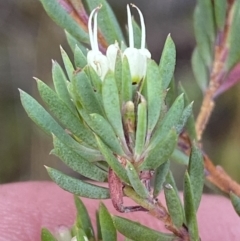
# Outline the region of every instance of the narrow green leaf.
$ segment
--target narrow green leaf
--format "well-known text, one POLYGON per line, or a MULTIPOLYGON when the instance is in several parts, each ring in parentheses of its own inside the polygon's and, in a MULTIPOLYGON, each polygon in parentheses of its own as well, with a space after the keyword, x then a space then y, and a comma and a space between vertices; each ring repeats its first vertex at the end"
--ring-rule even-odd
POLYGON ((147 68, 146 79, 145 81, 147 85, 147 98, 148 122, 148 134, 149 136, 152 132, 159 118, 161 109, 162 101, 162 85, 161 74, 158 65, 153 60, 149 60, 147 64, 147 68))
POLYGON ((74 52, 74 61, 76 68, 78 68, 83 69, 87 64, 87 59, 83 52, 78 46, 79 45, 75 45, 74 52))
POLYGON ((80 71, 74 75, 72 83, 73 83, 73 88, 75 89, 75 93, 77 97, 77 98, 80 102, 81 106, 90 113, 97 113, 101 115, 103 114, 103 111, 101 106, 98 100, 91 82, 87 75, 86 75, 84 71, 80 71))
POLYGON ((75 50, 76 45, 83 53, 85 57, 87 53, 87 48, 74 37, 69 33, 65 30, 65 34, 67 39, 67 41, 72 51, 73 54, 75 50))
POLYGON ((55 92, 43 82, 41 80, 37 79, 37 83, 39 92, 43 100, 48 106, 50 110, 64 126, 85 143, 93 147, 97 147, 95 140, 95 139, 92 133, 81 121, 78 116, 77 116, 73 113, 71 111, 61 99, 59 99, 55 92))
POLYGON ((101 139, 96 136, 97 144, 98 142, 99 149, 105 158, 106 161, 113 170, 117 175, 120 179, 126 183, 129 183, 129 180, 126 171, 119 161, 118 160, 113 154, 111 150, 101 141, 101 139))
POLYGON ((77 228, 76 231, 76 235, 77 241, 88 241, 89 240, 86 235, 83 229, 79 228, 77 228))
POLYGON ((162 189, 163 185, 164 181, 165 183, 166 176, 169 170, 170 165, 170 161, 167 161, 165 162, 158 167, 155 171, 155 175, 154 182, 153 186, 154 186, 153 192, 153 196, 156 197, 157 197, 162 189))
POLYGON ((124 155, 124 152, 119 141, 114 132, 111 125, 107 122, 105 118, 100 115, 96 114, 87 115, 85 114, 83 115, 82 115, 88 125, 101 139, 112 151, 113 152, 119 155, 124 155))
POLYGON ((124 39, 123 35, 117 20, 114 13, 113 12, 107 1, 103 0, 85 0, 86 3, 90 11, 91 11, 95 8, 101 4, 102 6, 98 14, 98 25, 100 29, 102 34, 106 39, 108 44, 113 44, 116 40, 119 44, 120 43, 125 40, 124 39))
POLYGON ((197 147, 195 143, 194 145, 193 143, 189 161, 188 172, 191 180, 191 184, 194 191, 193 195, 194 197, 195 209, 197 212, 197 210, 199 206, 203 190, 204 182, 204 167, 202 153, 198 147, 197 147))
POLYGON ((154 170, 162 164, 167 161, 170 156, 174 150, 175 149, 178 137, 176 130, 172 129, 165 137, 164 139, 157 144, 155 148, 149 150, 149 152, 147 156, 140 166, 139 167, 140 170, 147 170, 152 169, 154 170))
MULTIPOLYGON (((206 27, 207 25, 208 27, 208 23, 204 17, 204 13, 201 12, 205 10, 203 10, 198 6, 197 6, 194 11, 194 26, 195 36, 197 44, 198 52, 201 56, 203 61, 207 67, 210 67, 212 62, 213 54, 212 45, 207 32, 206 27)), ((207 1, 209 0, 205 0, 207 1)))
POLYGON ((126 102, 130 100, 132 100, 132 81, 130 69, 127 57, 125 56, 124 55, 122 62, 122 88, 121 95, 122 102, 126 102))
POLYGON ((163 86, 163 89, 166 89, 168 86, 170 82, 173 77, 176 61, 176 50, 175 45, 170 35, 171 34, 169 34, 166 39, 161 57, 159 65, 159 69, 161 81, 163 86))
POLYGON ((115 64, 114 75, 116 82, 116 83, 118 90, 119 95, 120 103, 122 103, 122 79, 123 81, 122 76, 123 71, 122 60, 122 55, 121 51, 118 51, 117 53, 116 60, 115 64))
POLYGON ((171 107, 166 114, 161 122, 159 127, 155 130, 151 139, 150 146, 149 144, 149 149, 151 149, 155 147, 159 142, 161 142, 168 132, 179 123, 180 118, 181 118, 184 107, 184 95, 182 94, 178 96, 171 107))
POLYGON ((116 229, 113 223, 113 221, 110 214, 107 209, 103 203, 100 203, 99 211, 99 215, 100 227, 102 236, 102 240, 107 241, 115 241, 117 240, 117 236, 116 229))
POLYGON ((149 195, 149 194, 146 188, 143 184, 139 178, 139 175, 136 170, 134 166, 128 161, 127 160, 126 168, 127 174, 131 185, 135 191, 139 196, 143 198, 147 198, 149 195))
POLYGON ((186 221, 191 240, 195 241, 199 241, 198 227, 197 224, 196 212, 194 200, 193 190, 188 172, 186 171, 184 178, 184 205, 186 221))
POLYGON ((230 46, 229 51, 229 52, 226 64, 227 70, 230 71, 240 60, 240 50, 239 46, 240 38, 239 24, 238 24, 240 21, 240 0, 236 0, 232 8, 233 14, 232 22, 231 25, 228 37, 228 45, 230 46))
POLYGON ((213 2, 208 0, 199 0, 197 1, 198 3, 199 11, 200 11, 202 18, 202 24, 204 24, 205 28, 205 30, 211 43, 213 43, 215 38, 215 32, 214 19, 214 15, 213 2))
POLYGON ((48 229, 44 228, 42 228, 41 233, 41 241, 56 241, 56 239, 51 233, 48 229))
POLYGON ((138 104, 137 115, 137 123, 136 136, 135 149, 135 153, 136 159, 140 156, 143 150, 145 143, 146 136, 147 122, 147 115, 146 102, 144 99, 142 102, 138 104))
MULTIPOLYGON (((165 183, 166 184, 170 184, 170 185, 174 191, 174 193, 178 194, 179 192, 177 187, 176 184, 175 180, 171 171, 170 169, 166 176, 165 183)), ((185 214, 184 209, 182 203, 182 202, 179 195, 175 195, 175 197, 174 198, 176 203, 179 203, 175 205, 179 206, 178 207, 179 213, 179 217, 181 217, 182 221, 183 219, 185 224, 185 214)), ((175 218, 178 219, 178 217, 175 218)))
POLYGON ((50 0, 52 1, 46 0, 40 0, 45 10, 50 17, 60 26, 64 29, 65 29, 73 36, 80 41, 85 43, 89 43, 89 37, 87 33, 81 28, 79 26, 77 22, 69 15, 65 9, 60 5, 58 0, 50 0))
POLYGON ((165 96, 165 100, 166 106, 171 107, 177 97, 177 90, 175 81, 174 77, 173 77, 169 84, 166 97, 165 96))
POLYGON ((20 95, 22 104, 29 117, 42 129, 49 135, 52 135, 52 133, 62 142, 72 148, 78 153, 89 161, 94 161, 98 160, 101 156, 99 152, 81 145, 72 139, 65 131, 52 117, 37 101, 25 92, 21 90, 20 91, 20 95))
POLYGON ((172 160, 180 164, 184 165, 188 165, 189 161, 189 157, 181 151, 180 150, 176 148, 173 152, 170 158, 172 160))
POLYGON ((129 220, 118 216, 113 216, 112 218, 115 226, 117 230, 125 236, 131 239, 141 241, 151 240, 152 241, 157 241, 161 240, 162 241, 173 241, 176 237, 172 235, 159 232, 158 232, 140 224, 140 223, 132 221, 129 220))
POLYGON ((56 61, 53 61, 52 70, 52 76, 55 89, 59 97, 69 108, 74 114, 76 111, 76 109, 71 100, 71 98, 67 88, 67 79, 64 73, 64 72, 60 66, 56 61))
POLYGON ((90 178, 90 179, 102 182, 106 180, 107 180, 107 173, 102 170, 96 166, 92 163, 85 159, 73 150, 66 145, 64 144, 54 136, 53 137, 54 150, 51 151, 51 154, 53 154, 57 156, 62 159, 62 161, 72 169, 77 172, 86 177, 90 178))
POLYGON ((219 30, 223 30, 225 23, 227 7, 227 1, 225 0, 214 0, 214 11, 216 24, 219 30))
POLYGON ((98 209, 96 212, 96 220, 97 234, 97 240, 102 240, 102 236, 100 224, 99 213, 98 209))
POLYGON ((183 110, 182 115, 177 125, 176 124, 176 129, 177 133, 181 133, 190 116, 192 115, 192 110, 193 102, 192 102, 183 110))
POLYGON ((125 138, 124 137, 122 121, 120 105, 119 100, 118 91, 114 77, 112 73, 108 72, 103 82, 102 89, 102 94, 104 109, 107 117, 114 130, 117 135, 121 140, 122 142, 125 138))
POLYGON ((236 212, 240 217, 240 197, 239 197, 232 192, 230 192, 230 198, 235 211, 236 211, 236 212))
POLYGON ((72 82, 74 72, 75 70, 71 61, 64 49, 60 46, 61 55, 63 60, 64 65, 70 82, 71 80, 72 82))
POLYGON ((75 195, 74 196, 74 200, 77 211, 77 217, 76 224, 77 228, 81 228, 89 239, 94 239, 94 230, 87 210, 83 202, 75 195))
POLYGON ((192 67, 195 79, 200 88, 203 92, 205 91, 208 85, 209 73, 208 73, 205 61, 203 61, 203 59, 199 51, 199 47, 196 47, 193 52, 191 60, 192 67))
MULTIPOLYGON (((190 112, 192 112, 188 119, 186 123, 186 127, 185 127, 189 136, 190 136, 191 140, 195 140, 197 137, 195 125, 195 119, 192 111, 190 112)), ((184 97, 185 105, 189 105, 191 104, 189 98, 185 89, 184 88, 180 82, 179 84, 179 89, 180 93, 184 93, 184 97)))
POLYGON ((164 190, 165 198, 168 210, 172 220, 173 224, 177 227, 181 227, 184 222, 184 218, 182 210, 182 205, 179 198, 178 192, 172 187, 170 183, 166 183, 164 186, 164 190))
POLYGON ((138 49, 142 48, 141 47, 141 36, 142 32, 140 27, 136 21, 135 20, 133 16, 132 19, 133 30, 134 36, 134 47, 138 49))
POLYGON ((106 199, 110 198, 110 196, 108 188, 106 188, 94 185, 71 177, 64 174, 59 171, 49 167, 46 167, 48 173, 52 180, 63 189, 79 196, 94 199, 106 199))

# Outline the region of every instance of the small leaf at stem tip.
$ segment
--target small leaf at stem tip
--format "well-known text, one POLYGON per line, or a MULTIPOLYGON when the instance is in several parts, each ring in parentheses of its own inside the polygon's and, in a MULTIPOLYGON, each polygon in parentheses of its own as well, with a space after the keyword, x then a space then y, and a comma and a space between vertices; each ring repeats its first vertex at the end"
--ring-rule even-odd
POLYGON ((112 218, 115 226, 118 231, 128 238, 139 241, 148 241, 146 240, 157 241, 159 240, 164 241, 174 241, 176 238, 176 236, 169 234, 158 232, 140 224, 141 223, 136 222, 117 216, 113 216, 112 218))
POLYGON ((83 52, 79 47, 78 45, 75 45, 74 52, 74 61, 76 68, 78 68, 82 69, 87 65, 87 61, 86 57, 83 52))
POLYGON ((90 183, 88 183, 66 175, 55 169, 45 166, 49 175, 53 181, 63 189, 79 196, 94 199, 106 199, 110 198, 109 190, 106 188, 94 185, 90 183))
POLYGON ((170 34, 169 33, 165 42, 159 65, 160 77, 163 87, 164 91, 167 88, 170 82, 173 77, 176 61, 176 50, 175 45, 172 39, 170 34))
POLYGON ((139 177, 139 175, 136 170, 134 166, 128 161, 127 160, 126 169, 127 173, 130 183, 135 191, 139 196, 143 198, 147 198, 149 195, 149 194, 146 188, 141 181, 139 177))
POLYGON ((236 211, 236 212, 240 217, 240 197, 239 197, 232 192, 230 192, 230 198, 235 211, 236 211))
POLYGON ((225 23, 227 7, 227 1, 225 0, 215 0, 214 3, 214 12, 215 16, 216 24, 219 30, 222 31, 224 27, 225 23))
POLYGON ((233 14, 232 21, 230 27, 229 33, 227 41, 228 41, 229 48, 229 52, 226 64, 227 71, 230 71, 240 60, 240 50, 239 46, 240 38, 239 24, 240 20, 240 1, 238 0, 236 0, 233 5, 231 10, 231 14, 233 14))
POLYGON ((107 241, 116 241, 117 239, 117 235, 115 226, 114 226, 112 218, 106 207, 103 203, 100 203, 99 210, 98 209, 99 215, 100 227, 102 236, 102 240, 107 241))
POLYGON ((56 239, 51 233, 48 229, 44 228, 42 228, 41 233, 41 241, 58 241, 56 239))
POLYGON ((94 239, 94 230, 92 226, 91 220, 89 216, 88 212, 85 206, 81 200, 78 196, 74 195, 74 200, 77 211, 77 217, 76 224, 77 228, 82 228, 88 238, 91 240, 92 239, 94 239))

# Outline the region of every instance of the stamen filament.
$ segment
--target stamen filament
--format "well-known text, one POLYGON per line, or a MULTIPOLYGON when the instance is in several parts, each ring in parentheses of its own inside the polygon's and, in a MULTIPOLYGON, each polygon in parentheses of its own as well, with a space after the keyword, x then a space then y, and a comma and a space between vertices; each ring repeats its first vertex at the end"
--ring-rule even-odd
POLYGON ((132 18, 129 6, 127 3, 127 13, 128 23, 129 39, 129 46, 130 48, 134 48, 133 29, 132 22, 132 18))
POLYGON ((135 5, 131 3, 131 6, 135 8, 136 8, 139 14, 141 26, 141 49, 145 49, 146 36, 146 32, 144 20, 142 13, 139 8, 135 5))

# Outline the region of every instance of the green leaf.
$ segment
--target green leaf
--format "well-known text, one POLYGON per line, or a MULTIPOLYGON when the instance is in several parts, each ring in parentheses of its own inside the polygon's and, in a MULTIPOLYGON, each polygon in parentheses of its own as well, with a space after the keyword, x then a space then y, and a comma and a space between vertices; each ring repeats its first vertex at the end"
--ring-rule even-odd
POLYGON ((174 150, 177 142, 178 136, 176 132, 177 131, 173 129, 169 131, 169 132, 162 141, 159 142, 154 148, 149 150, 149 153, 148 153, 146 158, 145 159, 139 167, 140 170, 147 170, 152 169, 154 170, 162 164, 167 161, 170 156, 174 150))
POLYGON ((51 233, 48 229, 44 228, 42 228, 41 233, 41 241, 56 241, 56 239, 51 233))
POLYGON ((89 216, 88 212, 83 202, 75 195, 74 196, 74 200, 77 211, 77 216, 76 225, 78 229, 82 229, 86 235, 89 239, 94 239, 94 230, 92 226, 91 220, 89 216))
POLYGON ((163 86, 164 91, 168 86, 170 82, 173 77, 176 61, 176 50, 175 45, 170 35, 171 34, 169 34, 166 39, 161 57, 159 65, 160 78, 163 86))
POLYGON ((72 139, 65 131, 52 117, 37 101, 25 92, 21 90, 20 91, 20 95, 22 104, 29 117, 42 129, 49 135, 52 135, 52 133, 62 142, 73 149, 82 156, 83 156, 89 161, 94 161, 98 160, 101 156, 99 152, 81 145, 72 139))
POLYGON ((121 141, 125 140, 123 130, 122 119, 120 105, 119 100, 118 91, 114 77, 112 73, 108 72, 103 82, 102 89, 102 94, 104 109, 107 117, 115 132, 120 139, 121 141))
POLYGON ((230 192, 230 198, 235 211, 236 211, 236 212, 240 217, 240 197, 239 197, 232 192, 230 192))
POLYGON ((153 241, 157 241, 161 240, 162 241, 173 241, 176 237, 172 235, 159 232, 158 232, 140 224, 141 223, 131 221, 127 219, 117 216, 113 216, 112 218, 115 226, 117 230, 125 236, 131 239, 141 241, 145 241, 149 240, 153 241))
POLYGON ((82 115, 88 125, 101 139, 111 150, 113 152, 121 156, 122 155, 123 157, 124 153, 120 143, 113 130, 111 125, 107 122, 105 118, 100 115, 96 114, 86 115, 87 114, 83 115, 82 115))
POLYGON ((170 158, 172 160, 180 164, 184 165, 188 165, 189 161, 189 157, 181 151, 180 150, 176 148, 173 152, 170 158))
POLYGON ((165 183, 166 176, 169 170, 170 164, 170 163, 171 162, 167 161, 165 162, 158 167, 155 171, 154 185, 153 194, 154 197, 157 197, 162 189, 163 185, 164 181, 165 183))
POLYGON ((169 214, 170 214, 173 223, 176 227, 180 227, 183 225, 184 221, 184 215, 182 211, 183 210, 182 206, 178 193, 172 186, 170 183, 166 183, 164 186, 164 190, 165 198, 169 214))
POLYGON ((224 27, 225 23, 227 7, 227 1, 225 0, 215 0, 214 3, 214 11, 216 24, 218 28, 218 29, 222 31, 224 27))
POLYGON ((74 37, 80 41, 85 43, 89 43, 89 37, 87 33, 81 28, 80 28, 78 24, 67 12, 60 4, 58 0, 50 0, 52 1, 46 0, 40 0, 44 8, 47 13, 58 25, 64 29, 65 29, 74 37))
POLYGON ((76 230, 76 235, 77 241, 88 241, 89 240, 86 235, 83 229, 79 228, 77 229, 76 230))
POLYGON ((102 6, 98 14, 98 25, 100 29, 102 34, 105 38, 108 44, 108 45, 113 44, 114 44, 116 40, 119 44, 120 43, 125 40, 124 39, 123 35, 117 20, 114 13, 113 12, 107 1, 103 0, 85 0, 86 3, 90 11, 91 11, 95 8, 100 5, 102 5, 102 6))
POLYGON ((71 98, 67 88, 67 82, 68 82, 63 70, 62 69, 59 64, 55 61, 53 61, 52 70, 52 76, 55 89, 59 97, 69 108, 74 113, 76 113, 76 109, 71 100, 71 98))
POLYGON ((106 180, 107 180, 107 173, 100 169, 92 163, 85 159, 77 153, 72 149, 67 146, 60 141, 54 136, 53 137, 54 150, 51 151, 51 154, 53 154, 57 156, 62 159, 62 161, 72 169, 77 172, 86 177, 90 178, 90 179, 102 182, 106 180))
POLYGON ((144 100, 142 100, 142 102, 138 104, 137 115, 137 123, 136 136, 135 149, 135 153, 136 159, 140 156, 143 151, 143 150, 145 143, 146 136, 147 122, 147 116, 146 101, 144 100))
POLYGON ((168 89, 169 90, 165 91, 167 94, 165 98, 165 102, 166 106, 171 107, 175 100, 177 96, 177 92, 176 85, 174 77, 173 77, 169 84, 168 89))
POLYGON ((74 75, 72 83, 73 83, 73 87, 75 91, 75 93, 77 100, 79 100, 80 103, 83 108, 90 113, 97 113, 101 115, 103 114, 103 110, 101 105, 98 101, 97 97, 94 91, 94 89, 95 89, 90 80, 84 71, 80 71, 74 75))
POLYGON ((143 184, 139 178, 139 175, 136 170, 134 166, 128 161, 127 160, 126 168, 127 174, 131 185, 137 194, 141 197, 147 199, 145 198, 149 197, 149 194, 146 188, 143 184))
MULTIPOLYGON (((194 26, 195 36, 199 53, 200 54, 203 61, 207 67, 210 67, 212 62, 213 55, 213 51, 211 42, 208 35, 206 28, 209 24, 204 17, 205 14, 202 12, 206 11, 204 10, 198 6, 197 6, 194 11, 194 26)), ((203 0, 209 2, 211 2, 207 0, 203 0)))
POLYGON ((102 236, 102 240, 107 241, 113 241, 117 240, 117 236, 116 229, 113 223, 113 221, 110 214, 107 209, 103 203, 100 203, 99 211, 99 215, 100 227, 102 236))
POLYGON ((74 135, 85 143, 93 147, 97 147, 94 137, 92 133, 81 121, 78 116, 73 113, 72 112, 61 99, 59 99, 55 92, 50 88, 43 82, 41 80, 37 79, 37 83, 39 92, 43 100, 48 106, 50 110, 63 125, 74 134, 74 135))
MULTIPOLYGON (((141 29, 138 24, 135 20, 133 16, 132 18, 132 22, 134 37, 134 47, 138 49, 142 48, 141 47, 141 36, 142 32, 141 29)), ((128 35, 129 37, 129 34, 128 35)))
POLYGON ((68 76, 69 80, 72 81, 74 72, 75 70, 73 65, 70 59, 64 49, 60 46, 61 55, 63 60, 64 65, 68 76))
POLYGON ((233 13, 232 22, 230 28, 228 38, 227 40, 228 42, 229 47, 230 45, 229 52, 226 64, 227 70, 230 71, 240 60, 240 50, 239 46, 240 38, 239 24, 238 24, 240 21, 240 0, 236 0, 232 8, 233 9, 233 13))
POLYGON ((126 56, 124 56, 122 62, 122 83, 121 98, 123 103, 128 101, 131 100, 132 100, 132 79, 129 65, 128 60, 126 56))
POLYGON ((74 61, 76 68, 78 68, 83 69, 87 64, 87 59, 82 50, 76 45, 75 44, 74 53, 74 61))
POLYGON ((118 51, 117 54, 116 59, 114 72, 114 76, 115 78, 118 91, 120 100, 120 103, 122 103, 122 79, 123 81, 122 75, 123 71, 122 60, 122 56, 121 51, 118 51))
POLYGON ((82 197, 85 197, 93 199, 106 199, 110 198, 110 196, 108 188, 106 188, 94 185, 71 177, 64 174, 59 171, 49 167, 46 167, 48 173, 52 180, 63 189, 67 191, 82 197))
POLYGON ((126 183, 129 183, 129 180, 126 171, 119 161, 118 160, 113 154, 111 150, 101 141, 101 139, 96 136, 97 144, 98 142, 99 149, 105 158, 106 161, 113 170, 117 175, 120 179, 126 183))
POLYGON ((190 116, 192 115, 192 110, 193 102, 192 102, 183 110, 182 115, 177 125, 176 124, 176 129, 177 133, 181 133, 190 116))
POLYGON ((205 61, 203 61, 203 59, 199 51, 199 47, 195 47, 195 48, 192 55, 191 62, 194 75, 195 78, 197 83, 202 91, 204 92, 206 89, 208 85, 209 74, 207 69, 205 61))
POLYGON ((188 172, 191 180, 191 184, 194 191, 193 195, 194 197, 195 209, 197 212, 197 210, 199 206, 203 190, 204 182, 204 167, 202 153, 198 147, 197 147, 195 143, 194 145, 193 143, 189 161, 188 172))
POLYGON ((160 126, 158 126, 154 132, 150 142, 149 149, 151 149, 155 147, 159 142, 161 142, 168 132, 179 123, 180 118, 181 118, 184 107, 184 95, 182 94, 178 96, 171 107, 166 114, 160 124, 160 126))
POLYGON ((186 171, 184 178, 184 205, 186 221, 191 240, 196 241, 194 240, 199 241, 198 227, 197 224, 196 212, 194 200, 193 187, 192 187, 190 178, 188 172, 186 171))
POLYGON ((147 104, 148 116, 148 135, 152 135, 151 134, 159 118, 161 109, 162 101, 162 85, 161 74, 157 65, 154 60, 148 60, 147 65, 147 69, 145 82, 147 86, 147 104))

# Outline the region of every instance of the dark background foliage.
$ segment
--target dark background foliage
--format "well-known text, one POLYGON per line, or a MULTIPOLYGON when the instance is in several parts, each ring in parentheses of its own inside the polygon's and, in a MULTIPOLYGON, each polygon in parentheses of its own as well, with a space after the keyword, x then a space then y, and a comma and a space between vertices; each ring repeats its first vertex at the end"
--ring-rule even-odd
MULTIPOLYGON (((32 123, 25 113, 20 103, 18 89, 23 89, 38 99, 35 82, 31 77, 36 76, 51 85, 51 58, 61 63, 59 47, 60 43, 70 54, 63 31, 46 15, 39 1, 33 0, 10 0, 6 1, 0 0, 0 7, 0 135, 0 183, 24 180, 42 180, 49 179, 43 165, 45 164, 62 169, 66 172, 70 172, 57 158, 48 155, 52 147, 51 140, 32 123)), ((149 1, 137 0, 133 2, 142 10, 146 22, 148 46, 153 58, 158 62, 167 33, 171 33, 177 48, 176 81, 181 81, 187 89, 191 99, 195 100, 195 110, 196 114, 201 103, 202 94, 196 85, 191 70, 190 59, 195 43, 192 22, 192 14, 196 2, 189 0, 160 0, 149 1)), ((235 87, 218 98, 217 105, 204 136, 204 147, 206 151, 215 162, 223 166, 236 180, 240 181, 239 171, 240 165, 240 150, 239 146, 240 140, 240 108, 239 104, 240 100, 239 90, 240 86, 235 87)), ((123 29, 125 29, 126 19, 126 5, 128 1, 118 1, 111 0, 110 3, 120 22, 123 29)), ((180 166, 173 166, 175 175, 181 177, 180 166)), ((132 11, 138 21, 136 11, 132 11)))

